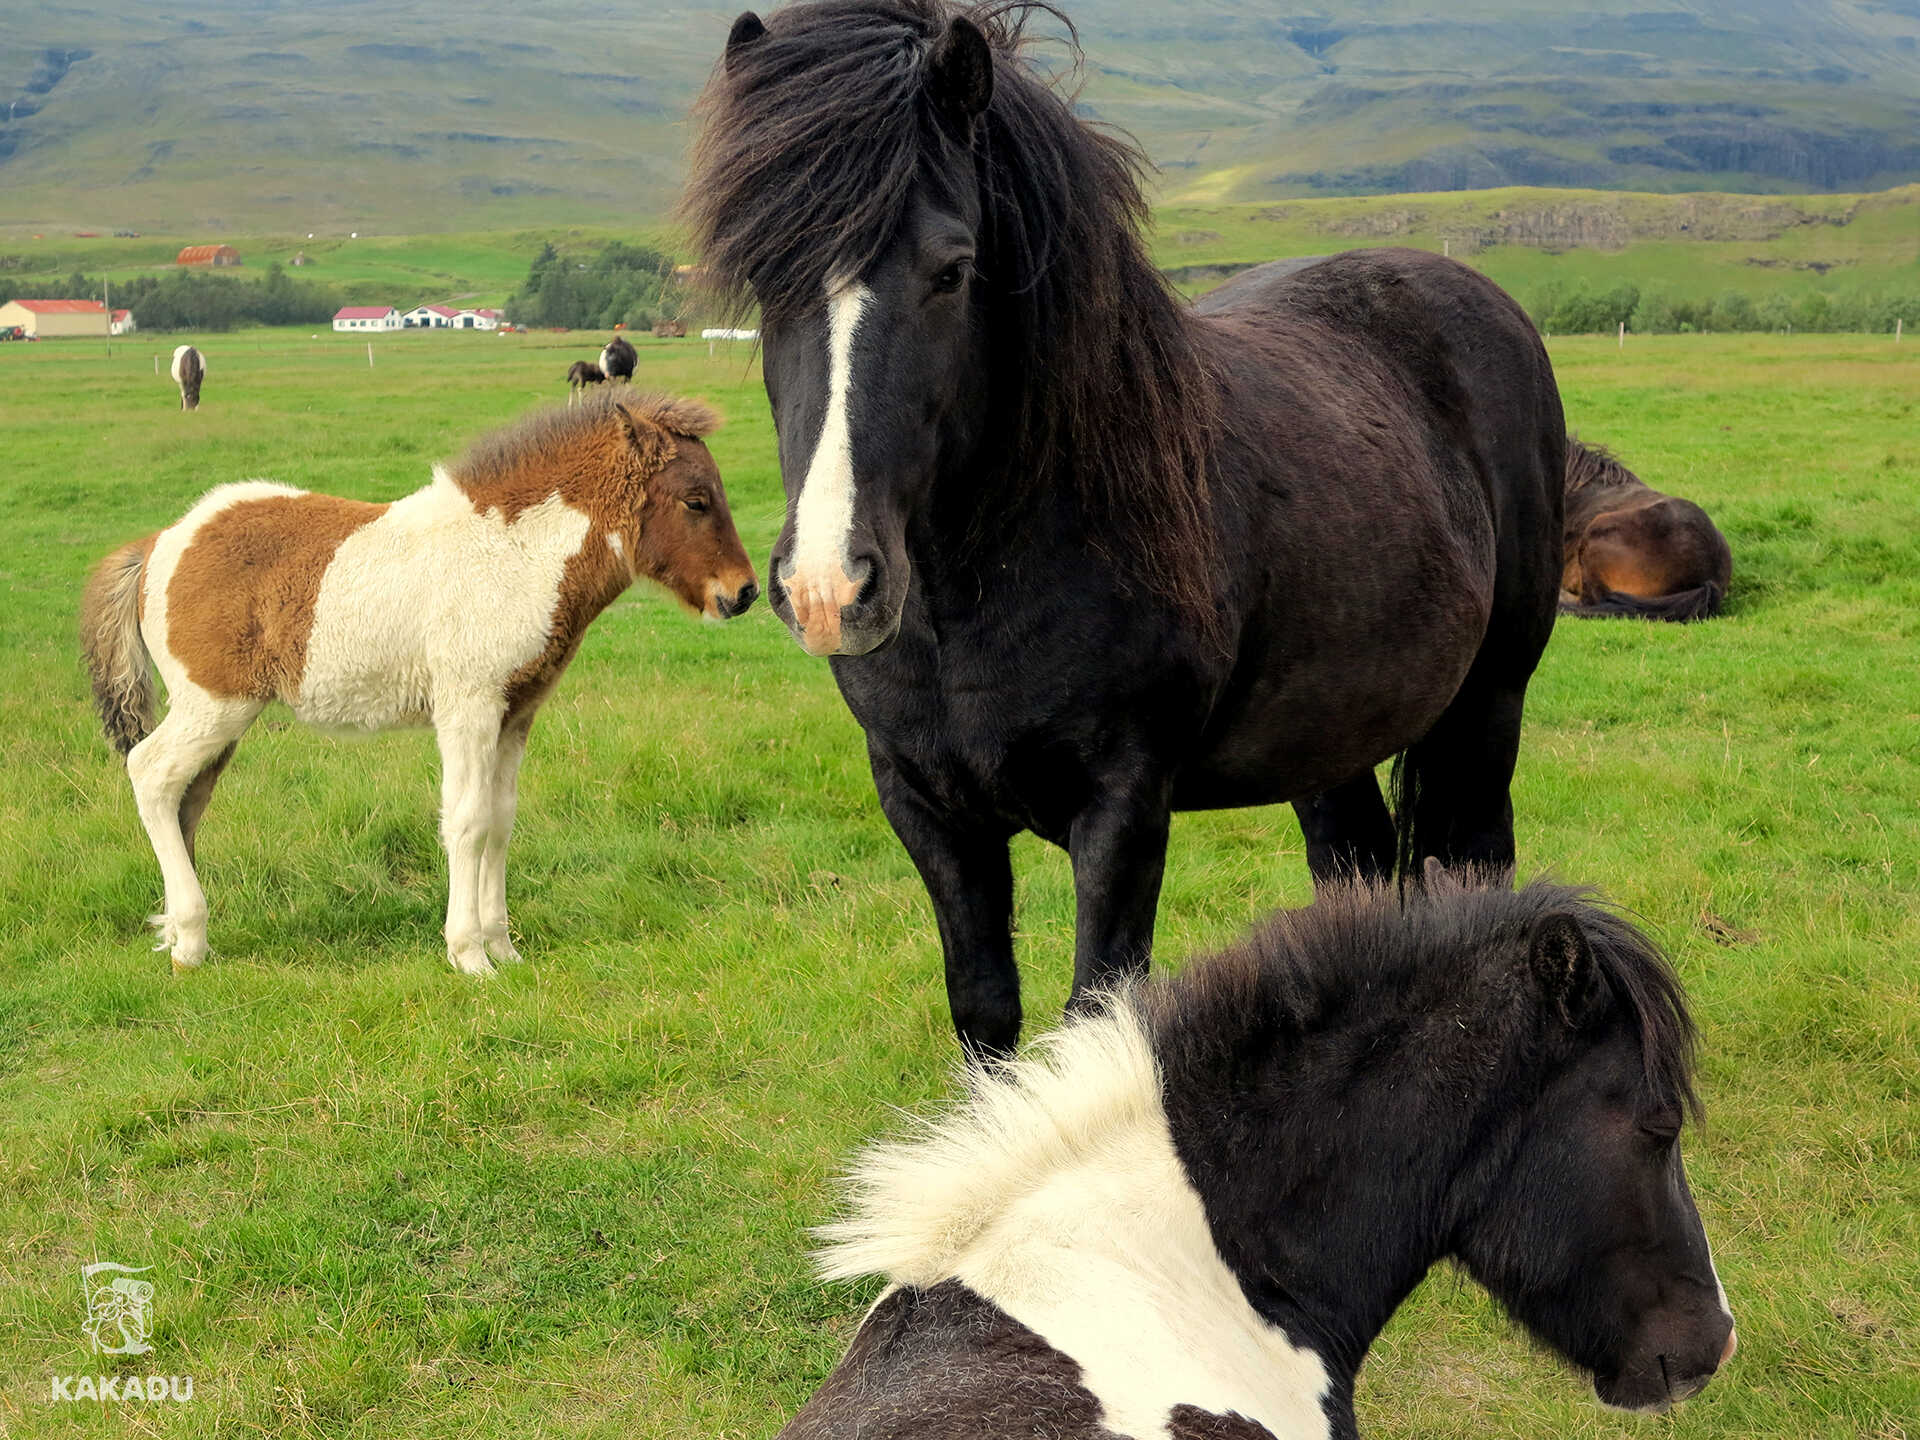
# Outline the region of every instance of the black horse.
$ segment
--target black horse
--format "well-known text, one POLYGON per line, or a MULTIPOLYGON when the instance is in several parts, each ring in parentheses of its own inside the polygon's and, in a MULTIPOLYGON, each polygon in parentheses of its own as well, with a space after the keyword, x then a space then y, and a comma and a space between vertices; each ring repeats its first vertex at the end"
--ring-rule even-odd
POLYGON ((893 1285, 864 1320, 843 1363, 783 1434, 783 1440, 874 1440, 1045 1435, 1057 1440, 1170 1435, 1177 1440, 1294 1440, 1355 1435, 1354 1379, 1375 1336, 1433 1263, 1452 1256, 1540 1340, 1592 1375, 1600 1400, 1614 1407, 1657 1411, 1700 1390, 1735 1350, 1735 1328, 1686 1179, 1677 1138, 1690 1107, 1693 1034, 1679 984, 1645 936, 1577 892, 1539 883, 1524 889, 1415 895, 1331 886, 1311 909, 1279 917, 1229 952, 1119 996, 1103 1013, 1073 1022, 1020 1063, 976 1069, 967 1103, 856 1165, 852 1213, 829 1228, 828 1275, 882 1274, 893 1285))
POLYGON ((1236 281, 1229 300, 1188 309, 1145 256, 1140 156, 1112 135, 1087 127, 1018 54, 1027 5, 916 0, 829 0, 737 20, 706 94, 686 204, 711 280, 761 309, 765 372, 789 503, 768 581, 773 605, 810 653, 829 655, 843 696, 865 730, 880 801, 928 886, 941 930, 953 1023, 970 1049, 1005 1051, 1020 1031, 1008 837, 1026 828, 1070 850, 1078 902, 1075 997, 1147 965, 1172 810, 1295 802, 1314 876, 1382 877, 1422 856, 1510 870, 1514 855, 1510 795, 1525 689, 1553 626, 1561 556, 1562 410, 1545 351, 1520 307, 1473 270, 1423 253, 1378 250, 1236 281), (1397 754, 1396 817, 1389 817, 1373 767, 1397 754))

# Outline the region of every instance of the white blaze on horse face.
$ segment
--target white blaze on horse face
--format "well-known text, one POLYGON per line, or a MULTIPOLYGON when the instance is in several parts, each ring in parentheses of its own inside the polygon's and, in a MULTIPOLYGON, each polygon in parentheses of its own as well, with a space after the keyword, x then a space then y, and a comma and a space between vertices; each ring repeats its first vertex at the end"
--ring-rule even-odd
POLYGON ((795 507, 794 545, 787 573, 782 578, 805 649, 816 655, 830 654, 839 647, 841 607, 852 602, 860 586, 848 577, 849 545, 853 523, 855 486, 849 415, 853 380, 853 350, 857 330, 873 295, 867 287, 853 280, 829 284, 827 312, 829 370, 827 404, 816 446, 795 507))

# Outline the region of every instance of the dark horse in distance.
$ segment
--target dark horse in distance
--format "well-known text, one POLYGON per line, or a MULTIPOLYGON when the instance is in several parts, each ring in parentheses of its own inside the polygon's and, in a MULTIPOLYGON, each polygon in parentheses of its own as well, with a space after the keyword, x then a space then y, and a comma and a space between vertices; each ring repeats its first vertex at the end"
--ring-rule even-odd
POLYGON ((855 1164, 849 1213, 829 1228, 823 1271, 836 1279, 877 1273, 889 1282, 836 1369, 780 1440, 934 1440, 1045 1436, 1052 1440, 1352 1440, 1354 1379, 1376 1335, 1432 1264, 1451 1257, 1542 1342, 1590 1374, 1603 1404, 1656 1412, 1699 1391, 1735 1351, 1735 1326, 1681 1162, 1693 1034, 1680 988, 1658 951, 1633 927, 1561 886, 1538 885, 1433 896, 1330 885, 1310 909, 1278 916, 1228 952, 1119 994, 1012 1064, 975 1068, 965 1102, 855 1164))
POLYGON ((685 207, 713 284, 761 307, 764 369, 789 504, 768 580, 774 607, 809 653, 824 655, 866 738, 881 805, 927 885, 941 931, 952 1020, 970 1051, 1006 1051, 1021 1028, 1008 840, 1025 828, 1070 851, 1077 901, 1075 997, 1147 966, 1172 810, 1295 802, 1315 877, 1382 877, 1419 856, 1510 870, 1514 855, 1510 792, 1525 690, 1555 620, 1565 433, 1559 397, 1544 349, 1520 307, 1471 269, 1415 251, 1363 252, 1235 286, 1233 302, 1190 309, 1166 285, 1142 248, 1142 158, 1114 135, 1088 127, 1020 55, 1027 5, 936 0, 828 0, 737 19, 705 96, 685 207), (1373 767, 1398 754, 1397 817, 1388 814, 1373 767))
POLYGON ((1651 489, 1607 450, 1569 439, 1565 479, 1564 556, 1560 611, 1575 616, 1624 616, 1682 622, 1718 615, 1732 579, 1731 547, 1703 508, 1691 501, 1651 489))

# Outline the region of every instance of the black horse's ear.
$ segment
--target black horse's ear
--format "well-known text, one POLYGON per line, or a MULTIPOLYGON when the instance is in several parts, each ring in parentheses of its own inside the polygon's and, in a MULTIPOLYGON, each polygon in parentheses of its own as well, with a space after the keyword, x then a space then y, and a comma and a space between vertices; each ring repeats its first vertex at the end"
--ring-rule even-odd
POLYGON ((963 133, 974 118, 984 111, 991 99, 994 83, 991 47, 981 29, 965 16, 954 16, 946 32, 934 46, 929 59, 928 89, 937 107, 963 133))
POLYGON ((746 11, 739 15, 731 26, 724 53, 725 63, 730 68, 744 49, 760 39, 767 33, 765 24, 754 11, 746 11))
POLYGON ((1607 988, 1582 927, 1574 917, 1563 914, 1546 917, 1535 930, 1531 945, 1531 964, 1565 1023, 1577 1029, 1596 1017, 1603 1005, 1607 988))

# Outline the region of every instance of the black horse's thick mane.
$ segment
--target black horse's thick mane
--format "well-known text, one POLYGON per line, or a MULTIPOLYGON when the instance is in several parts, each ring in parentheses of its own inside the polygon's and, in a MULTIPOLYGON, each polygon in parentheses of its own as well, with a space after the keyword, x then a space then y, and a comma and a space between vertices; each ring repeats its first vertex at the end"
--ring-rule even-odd
MULTIPOLYGON (((1497 887, 1431 898, 1386 887, 1327 887, 1309 908, 1278 913, 1238 945, 1174 978, 1142 988, 1139 1002, 1154 1032, 1156 1049, 1168 1060, 1235 1044, 1250 1027, 1302 1032, 1316 1028, 1323 1016, 1350 1009, 1359 993, 1368 1005, 1386 1007, 1396 994, 1494 996, 1513 987, 1502 979, 1526 964, 1531 938, 1544 921, 1564 915, 1578 923, 1601 974, 1639 1026, 1646 1083, 1652 1096, 1697 1117, 1701 1107, 1692 1080, 1696 1040, 1682 985, 1653 940, 1586 890, 1537 880, 1516 891, 1497 887)), ((1534 1008, 1549 1003, 1542 984, 1534 1008)))
POLYGON ((829 281, 865 273, 896 234, 915 186, 963 173, 967 154, 925 84, 929 54, 956 16, 965 16, 985 33, 995 62, 992 100, 973 128, 971 156, 983 221, 976 266, 992 348, 996 413, 1008 416, 995 469, 1005 486, 1064 480, 1077 492, 1095 536, 1127 574, 1214 629, 1215 550, 1206 473, 1219 404, 1182 306, 1148 258, 1140 236, 1150 212, 1141 182, 1147 163, 1129 142, 1076 119, 1070 100, 1026 61, 1028 21, 1040 14, 1059 21, 1077 62, 1077 40, 1070 21, 1042 0, 820 0, 776 11, 763 35, 717 67, 697 107, 699 129, 683 208, 711 288, 740 311, 755 302, 776 321, 822 309, 829 281))
POLYGON ((1589 486, 1638 483, 1638 477, 1630 470, 1608 449, 1580 441, 1577 436, 1569 435, 1566 448, 1565 493, 1570 495, 1589 486))

